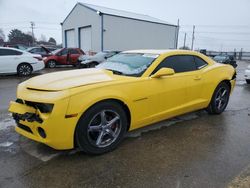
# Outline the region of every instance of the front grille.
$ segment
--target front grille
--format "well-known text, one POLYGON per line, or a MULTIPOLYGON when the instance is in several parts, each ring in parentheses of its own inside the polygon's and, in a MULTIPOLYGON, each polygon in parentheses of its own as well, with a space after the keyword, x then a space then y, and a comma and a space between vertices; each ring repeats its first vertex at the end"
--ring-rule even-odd
POLYGON ((22 124, 18 123, 17 126, 22 129, 28 132, 33 134, 32 130, 27 126, 26 126, 22 124))

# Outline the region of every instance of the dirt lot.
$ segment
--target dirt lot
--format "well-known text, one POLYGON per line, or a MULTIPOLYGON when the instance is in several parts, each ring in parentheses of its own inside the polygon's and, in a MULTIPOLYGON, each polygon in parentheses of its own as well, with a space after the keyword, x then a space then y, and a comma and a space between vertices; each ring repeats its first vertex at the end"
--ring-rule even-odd
MULTIPOLYGON (((118 187, 175 187, 179 188, 190 187, 204 188, 209 187, 250 187, 249 175, 250 169, 250 86, 245 83, 243 75, 244 70, 250 63, 246 62, 238 62, 239 66, 237 70, 238 74, 236 86, 226 110, 223 114, 215 116, 208 115, 204 110, 192 113, 166 121, 129 133, 119 148, 112 152, 99 156, 89 156, 76 150, 64 151, 56 151, 46 146, 27 139, 14 132, 14 122, 7 110, 9 101, 15 99, 16 85, 28 78, 19 78, 15 76, 0 76, 0 187, 118 187)), ((41 73, 64 70, 69 68, 58 68, 56 69, 46 69, 41 73)))

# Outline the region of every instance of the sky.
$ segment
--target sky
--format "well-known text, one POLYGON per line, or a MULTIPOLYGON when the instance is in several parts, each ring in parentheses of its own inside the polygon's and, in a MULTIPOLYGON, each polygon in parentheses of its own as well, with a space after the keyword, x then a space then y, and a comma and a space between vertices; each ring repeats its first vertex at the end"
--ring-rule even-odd
POLYGON ((197 0, 126 0, 42 0, 0 0, 0 28, 3 29, 7 40, 7 36, 10 30, 16 28, 26 32, 31 32, 30 23, 31 21, 35 22, 35 28, 34 32, 37 39, 41 39, 41 35, 45 35, 47 39, 52 36, 60 44, 62 40, 62 33, 60 24, 68 14, 77 2, 87 3, 117 9, 129 11, 137 13, 146 14, 161 19, 176 25, 179 18, 180 22, 180 29, 178 47, 183 46, 184 42, 184 34, 187 33, 187 37, 186 46, 191 46, 192 30, 193 25, 195 25, 195 32, 194 49, 204 49, 222 51, 230 51, 237 50, 250 51, 250 0, 211 0, 207 1, 197 0))

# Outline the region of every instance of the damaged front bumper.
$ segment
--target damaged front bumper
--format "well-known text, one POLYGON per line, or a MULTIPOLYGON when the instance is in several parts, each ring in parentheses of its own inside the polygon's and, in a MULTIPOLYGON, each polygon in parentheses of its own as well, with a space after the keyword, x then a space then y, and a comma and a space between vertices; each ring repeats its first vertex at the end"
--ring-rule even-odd
POLYGON ((76 125, 78 119, 74 118, 65 118, 65 116, 68 104, 68 99, 61 100, 54 106, 52 111, 45 113, 40 111, 40 109, 35 106, 31 106, 32 103, 37 104, 44 104, 40 103, 31 102, 19 99, 17 102, 11 101, 10 104, 9 110, 12 114, 15 120, 17 125, 15 128, 16 132, 26 137, 31 139, 45 144, 55 149, 72 149, 74 146, 74 130, 75 126, 69 126, 72 125, 76 125))

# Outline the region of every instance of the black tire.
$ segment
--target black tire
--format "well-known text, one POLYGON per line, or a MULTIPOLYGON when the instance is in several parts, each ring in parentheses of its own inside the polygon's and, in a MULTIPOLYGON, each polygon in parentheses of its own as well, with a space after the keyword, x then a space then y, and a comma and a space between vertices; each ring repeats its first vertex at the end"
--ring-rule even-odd
POLYGON ((22 64, 18 65, 17 70, 17 74, 20 76, 27 76, 31 75, 31 74, 33 70, 32 66, 30 64, 26 63, 20 63, 22 64))
POLYGON ((246 81, 247 84, 250 84, 250 80, 248 78, 246 81))
POLYGON ((229 85, 225 82, 221 82, 216 88, 214 92, 211 100, 209 105, 206 110, 210 114, 220 114, 224 111, 227 106, 229 99, 230 93, 230 89, 229 85))
POLYGON ((97 65, 99 64, 96 62, 92 62, 88 64, 88 67, 91 68, 95 68, 96 64, 97 65))
POLYGON ((47 67, 50 68, 55 68, 57 63, 55 63, 57 62, 53 60, 49 60, 47 63, 47 67))
POLYGON ((125 112, 120 104, 112 101, 107 101, 101 102, 93 106, 84 113, 78 122, 76 127, 75 138, 77 146, 83 151, 89 154, 102 154, 111 151, 117 147, 124 137, 125 133, 127 132, 127 128, 128 124, 127 117, 125 112))

